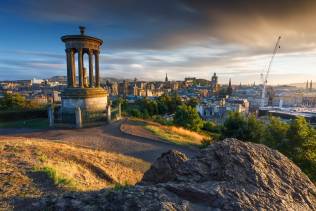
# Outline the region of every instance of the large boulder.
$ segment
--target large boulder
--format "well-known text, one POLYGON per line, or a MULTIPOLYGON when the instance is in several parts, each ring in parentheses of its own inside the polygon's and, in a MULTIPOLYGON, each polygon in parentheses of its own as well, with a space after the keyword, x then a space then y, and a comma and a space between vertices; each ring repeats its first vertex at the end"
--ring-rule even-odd
POLYGON ((154 162, 150 168, 144 175, 140 184, 144 185, 147 184, 147 185, 152 184, 161 183, 173 180, 176 176, 176 171, 178 167, 186 161, 188 160, 187 156, 184 154, 175 150, 171 150, 169 151, 164 153, 154 162))
POLYGON ((183 156, 176 152, 170 152, 163 155, 153 166, 141 184, 116 191, 110 190, 104 190, 92 193, 76 193, 55 197, 48 197, 32 204, 31 209, 74 210, 316 210, 316 187, 300 169, 288 159, 280 153, 262 145, 242 142, 234 139, 228 139, 213 144, 201 151, 200 155, 190 160, 183 156), (169 165, 160 165, 162 161, 171 157, 178 162, 175 166, 163 161, 169 165), (163 174, 159 166, 163 169, 167 169, 168 174, 163 174), (158 179, 154 177, 153 172, 157 172, 158 179))

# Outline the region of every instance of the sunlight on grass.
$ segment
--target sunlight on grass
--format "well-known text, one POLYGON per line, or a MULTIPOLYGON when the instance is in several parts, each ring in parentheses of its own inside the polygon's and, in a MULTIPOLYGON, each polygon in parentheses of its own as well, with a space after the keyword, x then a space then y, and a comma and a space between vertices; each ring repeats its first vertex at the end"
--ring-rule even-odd
MULTIPOLYGON (((5 167, 1 162, 1 160, 8 164, 8 172, 15 172, 10 174, 10 182, 15 186, 8 186, 8 192, 13 193, 13 192, 22 193, 21 187, 26 184, 30 187, 34 187, 34 191, 38 195, 40 191, 37 186, 33 184, 32 180, 18 180, 25 175, 25 178, 33 177, 25 173, 31 170, 35 177, 39 173, 45 180, 36 181, 40 183, 49 180, 58 188, 68 191, 94 191, 106 188, 111 188, 119 184, 123 186, 133 185, 140 181, 145 171, 150 167, 150 163, 144 161, 133 157, 126 156, 122 154, 83 148, 49 140, 18 137, 2 137, 0 141, 0 171, 5 167), (15 168, 16 170, 9 170, 15 168)), ((0 178, 0 190, 1 188, 1 181, 5 182, 9 181, 7 177, 0 178)))
POLYGON ((170 126, 161 126, 151 125, 147 125, 143 127, 150 131, 162 139, 168 141, 178 144, 185 145, 192 145, 197 146, 201 144, 202 140, 207 139, 207 137, 196 132, 190 131, 180 127, 170 126))
POLYGON ((75 186, 74 182, 70 179, 62 176, 60 174, 55 168, 49 166, 45 166, 41 168, 36 168, 35 167, 34 172, 41 172, 46 174, 53 182, 56 186, 65 188, 70 189, 76 189, 75 186))

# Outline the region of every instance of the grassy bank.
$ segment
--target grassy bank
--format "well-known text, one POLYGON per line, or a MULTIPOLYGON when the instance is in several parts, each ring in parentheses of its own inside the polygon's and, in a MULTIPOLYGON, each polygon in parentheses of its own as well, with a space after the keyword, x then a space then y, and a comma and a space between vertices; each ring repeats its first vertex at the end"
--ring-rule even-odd
POLYGON ((142 177, 144 172, 148 169, 150 164, 142 160, 116 153, 95 150, 73 146, 43 139, 0 136, 0 206, 0 210, 10 210, 9 200, 13 198, 34 198, 59 192, 68 191, 90 191, 99 190, 103 188, 112 188, 118 185, 132 185, 138 182, 142 177))
POLYGON ((151 139, 155 136, 155 140, 159 139, 165 141, 174 143, 180 145, 196 146, 200 146, 203 144, 203 140, 209 139, 209 136, 196 132, 185 129, 181 127, 162 125, 156 122, 135 118, 129 118, 127 122, 121 128, 123 128, 124 132, 134 135, 151 139), (152 135, 150 136, 148 135, 148 131, 152 135))
POLYGON ((202 141, 203 140, 207 138, 207 137, 196 132, 190 131, 180 127, 170 126, 145 125, 144 128, 150 131, 162 139, 176 144, 185 145, 190 145, 197 146, 201 145, 202 141))

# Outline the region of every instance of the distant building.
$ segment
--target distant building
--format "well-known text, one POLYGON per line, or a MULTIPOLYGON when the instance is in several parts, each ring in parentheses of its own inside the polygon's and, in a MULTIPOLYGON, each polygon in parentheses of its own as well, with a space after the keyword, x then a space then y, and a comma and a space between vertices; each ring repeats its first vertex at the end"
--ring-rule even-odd
POLYGON ((37 104, 41 104, 43 105, 48 103, 48 97, 46 95, 40 94, 36 94, 38 95, 32 95, 27 98, 29 100, 32 102, 36 103, 37 104))
POLYGON ((227 95, 231 96, 233 92, 233 89, 231 83, 231 79, 229 79, 229 84, 227 88, 227 95))
POLYGON ((129 82, 127 80, 123 80, 120 84, 119 82, 118 89, 118 91, 119 95, 125 98, 125 97, 129 95, 128 94, 129 82))
POLYGON ((33 78, 31 81, 31 84, 40 84, 44 83, 44 80, 40 79, 33 78))
POLYGON ((111 90, 111 95, 113 96, 117 96, 118 94, 118 83, 117 82, 113 82, 113 84, 112 82, 110 86, 111 90))
POLYGON ((194 77, 186 77, 184 81, 184 85, 185 87, 189 87, 193 86, 193 85, 196 80, 196 78, 194 77))
POLYGON ((264 107, 266 108, 261 108, 259 111, 259 117, 262 117, 273 116, 281 118, 282 120, 287 122, 292 120, 299 116, 302 117, 304 117, 311 125, 315 127, 316 125, 316 110, 314 109, 296 108, 297 107, 288 108, 268 107, 264 107))
POLYGON ((315 108, 316 106, 316 93, 305 93, 304 95, 303 93, 302 100, 302 106, 306 107, 315 108))
POLYGON ((277 93, 273 98, 272 105, 269 106, 279 106, 281 101, 282 106, 285 107, 292 107, 301 106, 303 101, 303 95, 302 93, 284 92, 280 92, 282 93, 277 93))
POLYGON ((220 89, 220 85, 218 83, 218 77, 215 72, 214 73, 211 79, 210 94, 212 93, 213 94, 219 93, 220 89))
POLYGON ((205 120, 211 120, 221 124, 224 122, 229 112, 237 112, 241 113, 248 114, 249 110, 249 103, 247 99, 231 98, 224 98, 220 99, 216 99, 204 101, 197 105, 196 108, 201 117, 205 120))

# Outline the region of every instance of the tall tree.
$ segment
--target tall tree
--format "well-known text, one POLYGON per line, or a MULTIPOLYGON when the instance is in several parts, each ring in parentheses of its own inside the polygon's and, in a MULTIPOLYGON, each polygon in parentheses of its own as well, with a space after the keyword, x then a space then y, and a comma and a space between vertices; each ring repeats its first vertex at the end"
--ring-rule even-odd
POLYGON ((264 126, 262 122, 258 120, 257 120, 255 116, 251 116, 248 118, 243 115, 243 114, 236 112, 231 112, 228 117, 225 121, 224 124, 222 128, 222 138, 235 138, 239 139, 243 141, 248 141, 252 142, 261 143, 263 137, 264 131, 264 126))
POLYGON ((199 131, 202 126, 203 126, 203 122, 195 108, 193 108, 190 106, 184 105, 180 105, 182 106, 178 106, 174 117, 174 123, 177 125, 182 126, 188 129, 195 131, 199 131))
POLYGON ((281 121, 281 119, 276 117, 270 117, 269 119, 269 123, 266 128, 264 138, 264 144, 272 148, 277 149, 281 149, 286 141, 287 134, 289 129, 289 125, 286 123, 281 121))

